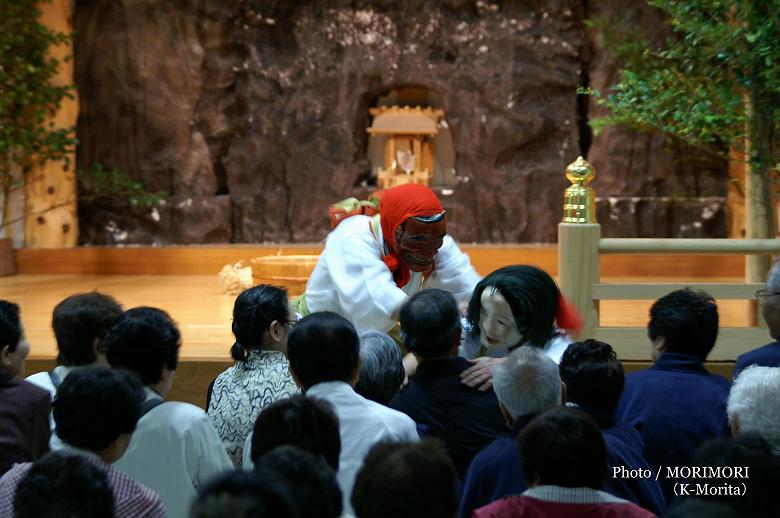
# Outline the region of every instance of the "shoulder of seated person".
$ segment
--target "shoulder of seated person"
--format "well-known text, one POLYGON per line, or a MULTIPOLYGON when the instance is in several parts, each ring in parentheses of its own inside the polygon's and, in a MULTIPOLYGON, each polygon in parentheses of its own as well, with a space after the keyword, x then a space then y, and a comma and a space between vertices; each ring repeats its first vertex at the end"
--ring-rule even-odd
POLYGON ((176 401, 165 401, 153 409, 147 415, 154 413, 158 415, 164 415, 171 414, 180 417, 203 418, 209 419, 205 410, 195 405, 186 402, 176 401))

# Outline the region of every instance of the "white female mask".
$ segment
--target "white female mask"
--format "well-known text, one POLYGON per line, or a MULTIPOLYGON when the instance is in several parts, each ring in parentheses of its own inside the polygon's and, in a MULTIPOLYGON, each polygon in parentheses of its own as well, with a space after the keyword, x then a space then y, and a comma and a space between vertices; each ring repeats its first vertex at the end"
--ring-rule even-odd
POLYGON ((487 348, 494 349, 508 348, 518 345, 522 340, 522 336, 517 327, 514 315, 505 298, 495 287, 486 286, 481 295, 480 300, 481 305, 479 322, 480 334, 480 343, 487 348))

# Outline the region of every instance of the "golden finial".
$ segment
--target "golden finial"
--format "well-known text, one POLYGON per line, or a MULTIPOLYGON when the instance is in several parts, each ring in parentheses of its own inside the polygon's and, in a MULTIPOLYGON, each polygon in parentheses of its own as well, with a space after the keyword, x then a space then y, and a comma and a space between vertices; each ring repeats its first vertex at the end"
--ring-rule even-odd
POLYGON ((563 223, 596 223, 595 210, 595 191, 586 185, 596 176, 595 168, 581 156, 565 168, 565 175, 572 184, 564 192, 563 223))

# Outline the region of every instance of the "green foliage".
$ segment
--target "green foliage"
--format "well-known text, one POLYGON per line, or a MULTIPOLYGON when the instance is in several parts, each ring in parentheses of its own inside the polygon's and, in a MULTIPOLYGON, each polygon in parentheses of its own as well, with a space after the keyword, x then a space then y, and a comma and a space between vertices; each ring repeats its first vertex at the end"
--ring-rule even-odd
POLYGON ((694 145, 722 152, 730 147, 742 148, 751 115, 745 108, 745 99, 749 97, 770 126, 766 132, 769 141, 762 152, 771 156, 758 157, 763 164, 774 164, 778 160, 776 143, 780 128, 780 0, 648 0, 649 4, 665 12, 674 34, 661 45, 651 44, 644 35, 615 20, 596 20, 591 23, 603 30, 605 46, 614 51, 624 64, 620 82, 599 98, 599 102, 610 109, 610 115, 593 121, 594 130, 598 131, 609 125, 624 124, 640 129, 660 131, 694 145))
POLYGON ((76 143, 74 128, 57 128, 47 118, 56 112, 64 98, 72 96, 72 86, 53 86, 50 81, 58 71, 60 64, 57 60, 47 55, 49 48, 67 42, 70 35, 52 31, 38 22, 40 12, 35 2, 23 0, 0 0, 0 182, 2 186, 4 207, 1 227, 7 218, 8 197, 13 185, 12 171, 14 167, 21 167, 22 171, 27 171, 36 162, 43 163, 49 160, 66 159, 76 143))
POLYGON ((87 202, 99 202, 117 204, 126 202, 135 207, 152 207, 157 205, 169 195, 165 191, 153 192, 147 192, 143 184, 129 178, 126 172, 115 167, 107 168, 100 164, 96 163, 85 170, 79 170, 77 174, 79 185, 79 200, 87 202))

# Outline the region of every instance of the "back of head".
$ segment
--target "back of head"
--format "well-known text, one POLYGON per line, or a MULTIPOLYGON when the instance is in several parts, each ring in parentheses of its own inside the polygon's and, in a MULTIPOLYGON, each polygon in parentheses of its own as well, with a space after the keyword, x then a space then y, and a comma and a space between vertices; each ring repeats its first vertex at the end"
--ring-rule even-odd
POLYGON ((285 288, 262 284, 248 289, 239 294, 235 301, 233 311, 232 331, 237 340, 231 348, 231 356, 238 361, 246 361, 250 350, 261 348, 264 336, 273 321, 284 323, 288 322, 290 318, 287 292, 285 288))
POLYGON ((442 444, 435 440, 427 440, 413 444, 378 443, 367 454, 357 475, 351 497, 351 502, 358 518, 394 518, 399 517, 450 518, 456 515, 458 507, 458 481, 455 469, 442 444))
POLYGON ((750 366, 743 370, 735 380, 728 397, 727 411, 730 421, 738 423, 739 433, 754 432, 765 438, 779 455, 780 453, 780 405, 777 400, 780 395, 780 367, 750 366))
POLYGON ((9 352, 13 352, 18 345, 23 335, 23 331, 20 318, 20 309, 17 304, 4 300, 0 300, 0 350, 9 346, 9 352))
POLYGON ((357 373, 359 362, 359 341, 354 326, 347 320, 336 313, 328 312, 311 313, 299 321, 290 333, 288 340, 288 357, 291 371, 298 379, 305 390, 318 383, 340 381, 351 384, 357 373))
MULTIPOLYGON (((15 352, 24 334, 22 327, 22 322, 19 316, 19 306, 6 300, 0 300, 0 352, 7 348, 9 353, 15 352)), ((0 383, 2 383, 18 374, 17 370, 12 366, 5 366, 0 363, 0 383)))
POLYGON ((126 369, 136 373, 145 385, 154 385, 162 379, 163 369, 175 370, 178 363, 178 356, 181 336, 177 326, 166 312, 160 309, 148 307, 137 307, 126 311, 109 330, 104 338, 103 345, 108 361, 112 366, 126 369))
POLYGON ((251 460, 256 464, 261 457, 278 446, 287 445, 295 446, 314 454, 321 455, 334 470, 338 470, 341 447, 338 418, 329 402, 320 399, 297 396, 272 403, 262 410, 254 425, 251 448, 251 460))
POLYGON ((776 340, 780 340, 780 297, 777 295, 780 294, 780 256, 775 261, 768 273, 765 288, 765 294, 759 298, 761 314, 767 325, 771 337, 776 340))
POLYGON ((780 475, 780 459, 772 453, 771 446, 760 435, 749 433, 729 438, 718 438, 705 443, 696 451, 691 462, 693 466, 711 467, 716 469, 699 479, 690 479, 691 483, 707 484, 712 487, 724 487, 744 482, 746 486, 745 495, 723 494, 701 495, 713 500, 729 504, 746 516, 765 518, 780 516, 780 503, 776 496, 776 485, 780 475), (734 467, 743 470, 744 477, 733 477, 734 467), (727 468, 720 471, 716 468, 727 468))
POLYGON ((601 490, 607 470, 605 443, 598 425, 591 417, 579 410, 563 407, 547 411, 535 418, 518 434, 517 443, 521 454, 523 471, 530 486, 539 485, 553 485, 565 487, 587 487, 601 490))
POLYGON ((571 343, 562 356, 559 366, 561 379, 567 386, 567 400, 580 406, 593 409, 602 410, 611 414, 615 411, 624 387, 625 380, 623 368, 610 344, 591 339, 580 342, 571 343))
POLYGON ((400 313, 400 323, 404 340, 409 350, 424 360, 448 355, 458 345, 461 333, 460 318, 456 300, 451 293, 438 289, 425 289, 412 296, 402 307, 400 313))
POLYGON ((97 360, 95 346, 103 337, 107 331, 116 321, 123 312, 122 306, 112 297, 97 291, 75 294, 64 299, 56 305, 53 311, 52 326, 56 338, 58 350, 58 364, 70 366, 89 365, 97 360))
POLYGON ((704 361, 714 346, 718 332, 719 319, 717 306, 713 298, 705 292, 688 289, 674 291, 655 301, 650 310, 650 320, 648 324, 648 337, 654 341, 659 338, 664 338, 666 352, 690 355, 695 356, 704 361))
POLYGON ((259 476, 252 472, 235 470, 226 472, 211 479, 200 491, 192 505, 189 514, 189 518, 255 518, 259 517, 302 518, 294 503, 293 489, 286 483, 272 476, 259 476))
POLYGON ((102 450, 111 444, 122 434, 133 433, 140 416, 140 408, 145 396, 143 389, 136 376, 130 373, 101 366, 90 366, 73 370, 63 381, 52 404, 54 418, 59 436, 66 444, 91 451, 102 450))
POLYGON ((110 518, 115 516, 114 495, 106 473, 84 456, 58 452, 53 452, 35 462, 17 485, 14 501, 14 518, 110 518))
POLYGON ((493 387, 499 402, 504 406, 514 420, 523 415, 539 413, 560 405, 562 396, 561 380, 558 368, 555 362, 538 349, 533 347, 523 346, 512 352, 503 363, 495 369, 493 379, 493 387))
POLYGON ((322 457, 293 446, 280 446, 260 458, 254 468, 254 472, 262 477, 272 477, 284 482, 293 492, 294 502, 299 512, 300 516, 308 518, 338 518, 342 512, 342 494, 337 481, 335 472, 322 457))
POLYGON ((355 391, 366 398, 386 406, 399 390, 405 376, 400 349, 388 334, 380 331, 368 331, 359 334, 360 348, 360 374, 359 379, 355 387, 355 391))

